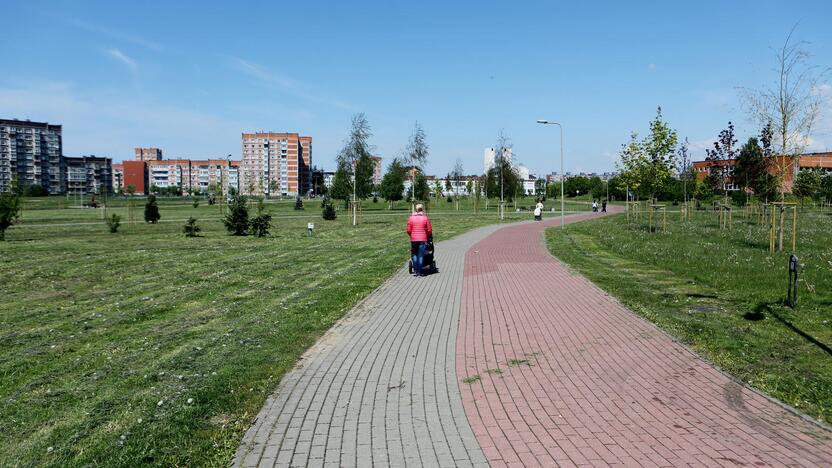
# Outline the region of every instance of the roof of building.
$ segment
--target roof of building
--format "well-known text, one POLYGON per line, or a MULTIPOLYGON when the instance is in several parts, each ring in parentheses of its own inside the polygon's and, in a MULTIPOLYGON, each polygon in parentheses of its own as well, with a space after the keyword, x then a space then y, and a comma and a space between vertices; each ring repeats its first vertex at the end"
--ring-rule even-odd
POLYGON ((104 162, 111 161, 111 158, 92 155, 81 155, 83 156, 73 157, 64 156, 64 160, 69 163, 76 162, 92 161, 95 162, 104 162))
POLYGON ((0 126, 20 126, 40 128, 50 128, 61 129, 61 125, 50 124, 46 122, 39 122, 26 120, 8 119, 0 119, 0 126))
MULTIPOLYGON (((800 155, 800 166, 806 166, 816 161, 822 167, 832 167, 832 152, 816 152, 812 153, 807 153, 800 155)), ((691 162, 694 166, 703 167, 718 165, 733 165, 736 160, 734 159, 714 160, 704 160, 691 162)), ((793 156, 785 156, 786 158, 790 158, 793 156)))

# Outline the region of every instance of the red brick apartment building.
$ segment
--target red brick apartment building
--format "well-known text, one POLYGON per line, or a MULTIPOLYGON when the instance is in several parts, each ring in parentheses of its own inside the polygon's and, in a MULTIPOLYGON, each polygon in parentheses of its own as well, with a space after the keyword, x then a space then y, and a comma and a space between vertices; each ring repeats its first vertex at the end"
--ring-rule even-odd
MULTIPOLYGON (((802 155, 798 158, 791 156, 778 156, 776 161, 769 170, 772 175, 778 175, 780 168, 785 167, 789 168, 784 176, 784 184, 786 192, 791 192, 794 179, 796 175, 800 170, 807 169, 821 170, 827 173, 832 173, 832 152, 822 152, 820 153, 809 153, 802 155)), ((715 161, 697 161, 693 162, 694 171, 699 181, 704 180, 708 175, 711 167, 720 166, 728 166, 728 170, 729 174, 733 173, 733 169, 737 161, 733 160, 715 161)), ((729 190, 737 190, 741 188, 732 183, 728 187, 729 190)))
POLYGON ((125 189, 131 185, 134 189, 136 194, 147 194, 149 189, 147 168, 147 164, 144 160, 135 161, 126 160, 121 163, 123 170, 122 182, 125 189))
POLYGON ((293 133, 256 132, 242 134, 242 160, 240 168, 241 176, 239 183, 241 192, 248 195, 277 195, 288 196, 305 195, 311 188, 312 138, 293 133))

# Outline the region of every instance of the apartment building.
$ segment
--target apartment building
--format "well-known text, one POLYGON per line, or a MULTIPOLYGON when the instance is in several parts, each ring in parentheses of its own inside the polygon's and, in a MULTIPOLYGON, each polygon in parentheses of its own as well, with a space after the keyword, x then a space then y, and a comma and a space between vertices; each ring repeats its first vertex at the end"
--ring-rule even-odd
POLYGON ((208 160, 192 160, 190 170, 191 179, 190 184, 190 188, 202 192, 208 191, 209 187, 223 187, 223 193, 227 194, 232 187, 236 191, 240 191, 239 182, 239 161, 233 161, 222 159, 210 159, 208 160))
MULTIPOLYGON (((769 168, 769 174, 777 176, 782 168, 787 168, 783 178, 785 192, 791 192, 795 176, 801 170, 809 169, 821 171, 828 174, 832 172, 832 152, 805 153, 798 158, 791 156, 777 156, 769 168)), ((699 181, 706 179, 713 167, 725 167, 728 175, 727 190, 731 191, 741 189, 739 185, 734 183, 731 179, 736 162, 734 159, 716 161, 696 161, 692 163, 693 169, 699 181)))
POLYGON ((39 185, 45 188, 49 194, 56 195, 64 193, 62 149, 62 126, 39 122, 0 119, 0 192, 11 189, 12 181, 16 179, 19 186, 39 185))
POLYGON ((112 192, 119 192, 124 186, 124 167, 122 163, 116 163, 111 165, 112 173, 112 192))
POLYGON ((239 182, 239 161, 232 161, 225 159, 194 160, 186 159, 170 159, 145 161, 146 166, 148 189, 178 187, 182 193, 195 192, 204 193, 217 186, 223 187, 223 193, 227 194, 232 187, 235 191, 240 191, 239 182))
POLYGON ((294 133, 255 132, 242 134, 242 159, 240 167, 240 186, 242 193, 249 195, 266 196, 294 196, 306 194, 311 188, 312 138, 294 133))
MULTIPOLYGON (((495 148, 489 147, 484 150, 484 173, 488 173, 489 170, 497 165, 499 161, 499 156, 495 148)), ((503 159, 507 160, 509 164, 512 164, 512 148, 503 148, 502 155, 503 159)))
POLYGON ((128 191, 131 187, 135 194, 143 195, 148 193, 150 187, 147 166, 147 162, 135 160, 131 161, 123 161, 123 186, 125 191, 128 191))
POLYGON ((383 158, 380 156, 371 156, 370 158, 373 162, 373 184, 377 186, 381 184, 383 168, 382 167, 383 158))
POLYGON ((66 194, 73 195, 100 194, 111 193, 113 184, 112 163, 111 158, 91 156, 69 157, 64 157, 65 178, 64 185, 66 194))
POLYGON ((173 159, 169 160, 152 160, 146 161, 147 172, 147 176, 151 191, 155 188, 161 188, 178 187, 182 190, 186 191, 191 188, 191 161, 186 159, 173 159))
POLYGON ((323 171, 323 177, 324 185, 327 189, 331 188, 334 179, 335 173, 335 171, 323 171))
POLYGON ((158 161, 163 159, 162 150, 158 148, 146 148, 136 147, 134 150, 135 160, 142 161, 158 161))

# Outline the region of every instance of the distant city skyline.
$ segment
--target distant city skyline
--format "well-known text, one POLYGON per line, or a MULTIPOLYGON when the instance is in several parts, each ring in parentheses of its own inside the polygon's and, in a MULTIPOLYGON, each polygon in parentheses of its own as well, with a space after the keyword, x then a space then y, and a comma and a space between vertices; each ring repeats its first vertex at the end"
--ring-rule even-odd
MULTIPOLYGON (((314 165, 331 170, 354 113, 365 112, 373 130, 374 153, 383 157, 385 166, 404 149, 415 120, 424 127, 431 149, 426 171, 438 175, 450 172, 459 157, 467 174, 479 173, 483 165, 483 148, 493 146, 501 129, 513 140, 515 160, 539 175, 558 171, 558 133, 534 123, 538 118, 562 121, 565 131, 566 173, 614 171, 617 152, 633 130, 644 135, 658 105, 671 126, 691 142, 693 159, 703 159, 705 150, 731 119, 741 141, 758 131, 747 119, 738 99, 738 87, 758 88, 774 81, 772 47, 778 47, 793 26, 819 68, 832 66, 832 38, 827 24, 832 5, 823 1, 702 2, 692 5, 606 2, 590 5, 529 2, 512 9, 497 1, 472 4, 363 2, 356 4, 310 2, 252 7, 206 3, 203 8, 169 3, 122 4, 94 1, 81 4, 58 2, 15 2, 4 7, 7 20, 1 48, 5 72, 0 78, 0 117, 61 124, 65 156, 97 154, 117 162, 132 159, 134 147, 161 148, 166 159, 241 158, 240 135, 259 131, 295 132, 315 138, 314 165)), ((808 151, 832 150, 832 102, 828 98, 808 151)), ((832 77, 817 90, 832 97, 832 77)))

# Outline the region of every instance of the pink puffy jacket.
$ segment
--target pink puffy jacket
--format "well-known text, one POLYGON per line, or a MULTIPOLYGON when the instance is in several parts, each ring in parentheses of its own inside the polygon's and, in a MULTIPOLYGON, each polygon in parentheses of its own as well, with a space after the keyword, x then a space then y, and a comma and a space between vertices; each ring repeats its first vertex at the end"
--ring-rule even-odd
POLYGON ((417 212, 410 216, 407 223, 407 233, 409 234, 411 242, 426 242, 431 234, 432 236, 432 224, 426 215, 422 212, 417 212))

